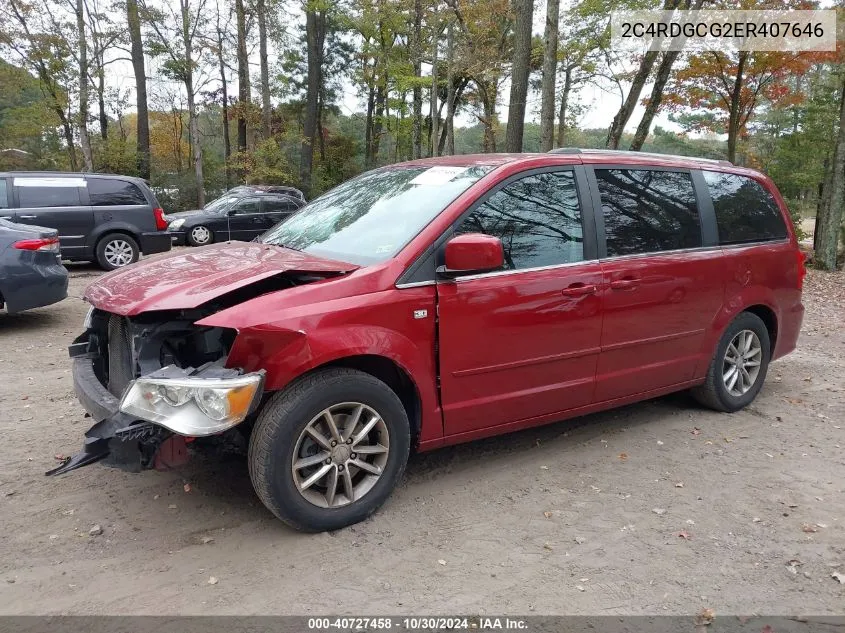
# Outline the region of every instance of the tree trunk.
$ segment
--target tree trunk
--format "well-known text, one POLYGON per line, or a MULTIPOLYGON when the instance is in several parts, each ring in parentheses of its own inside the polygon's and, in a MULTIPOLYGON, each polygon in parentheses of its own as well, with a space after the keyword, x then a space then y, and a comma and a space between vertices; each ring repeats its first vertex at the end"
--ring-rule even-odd
POLYGON ((547 0, 547 10, 545 30, 545 39, 543 69, 541 91, 541 108, 540 123, 541 131, 540 152, 548 152, 553 148, 557 63, 559 16, 559 0, 547 0))
POLYGON ((567 65, 564 74, 564 83, 561 95, 560 107, 558 116, 559 120, 559 124, 557 138, 557 147, 565 147, 565 141, 566 119, 568 104, 568 99, 571 91, 572 83, 572 67, 567 65))
POLYGON ((494 83, 487 85, 480 83, 479 88, 481 93, 484 112, 484 117, 482 121, 484 128, 483 151, 486 153, 495 153, 497 150, 496 135, 495 136, 496 114, 497 88, 494 83))
POLYGON ((62 108, 58 106, 54 106, 54 110, 58 116, 60 120, 64 134, 65 139, 68 149, 70 168, 71 171, 77 171, 79 168, 75 147, 72 127, 68 117, 62 108))
POLYGON ((381 139, 384 127, 385 115, 385 109, 387 97, 387 93, 386 86, 381 82, 385 79, 379 78, 379 82, 376 89, 375 102, 375 110, 371 140, 371 149, 370 166, 375 165, 378 161, 381 139))
POLYGON ((514 16, 514 45, 508 118, 506 134, 506 151, 516 153, 522 152, 527 95, 530 70, 531 38, 533 11, 533 0, 512 0, 512 9, 514 16))
POLYGON ((815 266, 821 269, 830 271, 836 269, 839 238, 845 206, 845 74, 840 80, 840 88, 839 127, 831 163, 831 174, 825 196, 821 214, 817 217, 815 230, 818 237, 814 260, 815 266))
MULTIPOLYGON (((247 148, 247 110, 250 99, 250 88, 248 59, 246 41, 246 16, 244 4, 244 0, 235 0, 237 31, 238 88, 239 92, 237 132, 238 152, 245 152, 247 148)), ((243 180, 243 173, 240 178, 243 180)))
POLYGON ((422 0, 414 0, 414 14, 413 35, 414 47, 412 52, 413 56, 413 70, 416 81, 413 88, 413 110, 412 133, 412 159, 418 159, 422 157, 422 87, 421 83, 422 71, 421 65, 422 59, 422 37, 421 33, 422 17, 422 0))
POLYGON ((439 25, 435 24, 432 47, 432 62, 431 83, 430 106, 431 128, 431 139, 430 137, 431 149, 430 156, 436 156, 438 152, 439 130, 439 120, 437 104, 438 100, 437 71, 439 36, 439 25))
MULTIPOLYGON (((187 95, 190 143, 193 157, 195 180, 197 191, 197 203, 199 209, 205 205, 205 198, 201 143, 200 139, 198 118, 196 110, 194 85, 193 84, 193 67, 189 62, 186 66, 184 81, 187 95)), ((182 24, 182 33, 184 49, 184 58, 189 61, 193 60, 193 43, 191 29, 190 0, 180 0, 182 24)))
POLYGON ((222 94, 222 118, 224 149, 225 188, 228 190, 232 181, 231 176, 231 144, 229 124, 229 110, 228 83, 226 75, 226 68, 223 55, 224 37, 224 33, 219 22, 219 14, 218 12, 217 33, 217 56, 220 74, 222 94))
POLYGON ((140 22, 137 0, 127 0, 127 21, 131 45, 131 55, 136 87, 137 129, 137 140, 136 157, 139 177, 149 180, 150 176, 150 137, 145 67, 140 22))
POLYGON ((262 135, 264 139, 269 139, 272 134, 272 112, 269 77, 269 67, 267 37, 267 15, 266 0, 257 0, 256 8, 258 20, 259 40, 260 71, 262 109, 262 135))
POLYGON ((371 83, 368 90, 367 108, 365 124, 365 169, 369 169, 372 165, 372 141, 373 125, 375 102, 375 86, 371 83))
POLYGON ((79 100, 79 129, 80 143, 83 155, 84 171, 89 172, 93 171, 93 157, 87 125, 88 119, 88 77, 87 44, 85 32, 84 7, 84 0, 76 0, 76 18, 78 34, 78 52, 79 100))
POLYGON ((104 94, 105 86, 104 69, 102 63, 102 59, 98 60, 97 77, 98 81, 97 88, 100 133, 102 140, 106 141, 108 138, 108 116, 106 110, 104 94))
POLYGON ((300 177, 304 191, 310 198, 312 182, 313 154, 317 123, 319 91, 320 68, 322 52, 321 30, 320 23, 325 21, 325 17, 309 4, 306 11, 307 69, 307 87, 300 160, 300 177))
POLYGON ((740 127, 740 98, 744 80, 744 69, 748 56, 748 52, 743 51, 739 53, 737 69, 733 87, 730 97, 730 107, 728 127, 728 160, 734 164, 736 158, 737 143, 740 127))
POLYGON ((639 124, 630 147, 632 151, 640 151, 649 133, 654 118, 659 109, 661 103, 664 90, 670 76, 672 67, 674 63, 680 54, 680 51, 667 51, 663 53, 663 57, 657 71, 652 91, 642 119, 639 124))
POLYGON ((454 132, 454 119, 456 94, 454 82, 454 20, 451 20, 448 27, 447 44, 447 102, 446 127, 446 155, 455 155, 454 132))

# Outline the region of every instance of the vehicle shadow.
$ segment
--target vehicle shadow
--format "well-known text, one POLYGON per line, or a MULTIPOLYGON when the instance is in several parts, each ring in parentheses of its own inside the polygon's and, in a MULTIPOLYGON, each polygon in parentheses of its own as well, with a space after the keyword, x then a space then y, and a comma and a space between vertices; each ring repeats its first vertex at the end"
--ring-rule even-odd
MULTIPOLYGON (((515 432, 411 455, 401 486, 408 493, 417 485, 444 477, 453 477, 463 472, 474 470, 476 474, 480 465, 494 473, 539 447, 557 454, 581 449, 583 444, 609 434, 651 423, 657 418, 671 415, 679 410, 693 411, 699 408, 688 394, 681 392, 611 410, 515 432)), ((238 515, 241 521, 272 519, 252 489, 245 454, 229 454, 214 456, 204 451, 198 451, 181 474, 187 479, 206 482, 215 506, 218 510, 226 509, 238 515)))
POLYGON ((40 330, 49 330, 59 327, 61 320, 61 315, 54 310, 51 310, 51 305, 43 308, 38 308, 14 314, 8 314, 4 310, 0 310, 0 336, 7 334, 19 334, 29 332, 36 332, 40 330))

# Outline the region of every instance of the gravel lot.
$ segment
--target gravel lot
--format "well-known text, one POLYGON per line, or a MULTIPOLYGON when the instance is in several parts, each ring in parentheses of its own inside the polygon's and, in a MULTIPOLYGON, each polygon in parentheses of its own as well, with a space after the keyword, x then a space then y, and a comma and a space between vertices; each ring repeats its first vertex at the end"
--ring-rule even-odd
POLYGON ((52 480, 42 475, 59 457, 76 451, 89 424, 74 397, 66 348, 80 329, 86 308, 79 295, 100 272, 88 265, 72 265, 71 296, 61 304, 16 316, 0 315, 0 614, 434 614, 633 614, 696 613, 705 608, 724 614, 844 614, 845 610, 845 304, 845 275, 809 274, 805 296, 808 311, 798 351, 772 366, 767 386, 751 408, 729 416, 700 409, 684 393, 559 424, 412 457, 405 480, 384 508, 362 524, 331 534, 307 535, 293 532, 266 512, 252 491, 244 459, 194 460, 180 471, 129 474, 95 465, 52 480))

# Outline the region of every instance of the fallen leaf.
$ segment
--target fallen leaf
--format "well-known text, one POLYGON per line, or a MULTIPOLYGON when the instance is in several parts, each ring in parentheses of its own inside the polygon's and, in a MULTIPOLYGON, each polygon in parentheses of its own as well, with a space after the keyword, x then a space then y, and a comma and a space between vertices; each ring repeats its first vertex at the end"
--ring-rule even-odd
POLYGON ((802 531, 806 533, 814 533, 818 532, 818 526, 814 524, 804 523, 802 526, 802 531))
POLYGON ((542 470, 549 470, 549 467, 544 465, 540 467, 542 470))
POLYGON ((206 536, 201 539, 202 544, 209 544, 215 541, 214 540, 214 539, 215 538, 206 536))
POLYGON ((677 482, 673 485, 677 488, 682 488, 684 487, 684 483, 682 482, 677 482))
POLYGON ((796 398, 785 398, 785 400, 789 403, 795 405, 804 403, 803 402, 803 400, 796 398))
POLYGON ((191 486, 189 483, 185 483, 183 487, 185 493, 187 493, 191 492, 191 486))
POLYGON ((692 435, 699 435, 701 432, 702 431, 698 428, 700 427, 694 427, 692 431, 691 432, 692 435))
POLYGON ((666 513, 666 509, 662 508, 656 508, 652 509, 652 512, 658 515, 663 515, 666 513))
POLYGON ((659 440, 656 441, 658 442, 656 442, 658 446, 660 446, 664 445, 664 442, 663 442, 659 440))
POLYGON ((586 538, 578 536, 574 539, 577 544, 583 544, 586 542, 586 538))
POLYGON ((176 504, 169 504, 168 507, 168 509, 175 509, 177 508, 176 504))
POLYGON ((546 519, 547 518, 551 518, 552 516, 552 512, 548 511, 544 511, 543 513, 546 519))
POLYGON ((581 585, 577 585, 576 587, 579 591, 583 592, 586 591, 585 587, 581 585))
POLYGON ((695 624, 699 626, 704 625, 709 625, 713 622, 715 615, 713 609, 707 608, 703 608, 697 615, 695 620, 695 624))
POLYGON ((691 525, 695 525, 695 524, 694 520, 690 519, 687 519, 686 522, 686 524, 691 525))
POLYGON ((543 547, 547 550, 552 551, 553 548, 552 547, 549 543, 545 543, 543 547))
POLYGON ((218 583, 218 579, 216 577, 212 576, 211 576, 208 581, 208 584, 212 585, 216 585, 218 583))
POLYGON ((438 559, 437 563, 438 562, 441 565, 445 566, 447 564, 446 560, 442 559, 438 559))
POLYGON ((685 531, 682 531, 677 534, 677 536, 685 540, 690 540, 692 539, 692 535, 685 531))
POLYGON ((841 584, 845 584, 845 573, 844 573, 837 570, 831 573, 831 577, 836 580, 841 584))
POLYGON ((54 455, 54 459, 58 461, 65 461, 66 457, 63 454, 59 453, 54 455))
POLYGON ((623 452, 618 455, 618 457, 619 459, 624 461, 625 459, 626 461, 628 457, 626 453, 623 452))

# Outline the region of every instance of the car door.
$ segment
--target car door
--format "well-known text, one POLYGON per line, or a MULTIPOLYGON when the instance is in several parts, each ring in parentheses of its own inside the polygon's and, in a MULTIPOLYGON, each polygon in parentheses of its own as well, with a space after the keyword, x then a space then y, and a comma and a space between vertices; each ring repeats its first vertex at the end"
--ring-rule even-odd
POLYGON ((700 179, 698 171, 651 168, 598 168, 589 175, 597 199, 599 245, 603 278, 602 291, 604 317, 596 383, 596 401, 601 402, 660 389, 692 380, 697 361, 713 351, 703 349, 705 334, 721 308, 724 294, 724 264, 709 209, 702 219, 693 178, 700 179))
POLYGON ((508 179, 475 204, 456 225, 455 233, 482 232, 502 239, 506 269, 438 281, 440 387, 446 436, 467 433, 590 405, 592 399, 601 332, 601 313, 598 292, 602 279, 601 265, 595 259, 595 234, 589 214, 583 214, 580 194, 586 187, 581 168, 533 170, 508 179))
POLYGON ((94 226, 94 217, 92 208, 88 203, 85 180, 81 177, 14 177, 13 184, 17 205, 14 216, 14 222, 50 227, 58 230, 62 255, 66 258, 86 258, 86 241, 94 226))
POLYGON ((260 209, 260 199, 257 197, 250 197, 237 200, 228 211, 229 215, 227 224, 231 235, 228 239, 244 241, 250 241, 257 235, 263 232, 263 227, 265 222, 265 218, 260 209))

